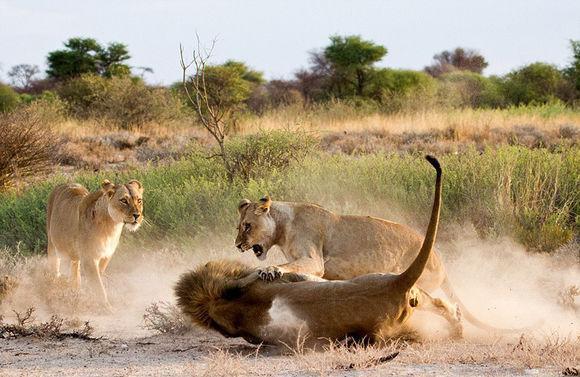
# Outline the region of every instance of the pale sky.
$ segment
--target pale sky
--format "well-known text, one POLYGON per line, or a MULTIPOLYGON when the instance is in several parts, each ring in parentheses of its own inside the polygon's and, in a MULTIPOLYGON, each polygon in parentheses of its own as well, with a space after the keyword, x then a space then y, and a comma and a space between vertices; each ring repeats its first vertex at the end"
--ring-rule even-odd
POLYGON ((398 68, 421 69, 430 63, 435 53, 459 46, 473 48, 482 53, 490 63, 485 74, 502 74, 527 63, 542 61, 562 66, 567 65, 570 58, 569 39, 580 39, 580 0, 424 0, 377 1, 369 0, 214 0, 208 1, 158 0, 0 0, 0 79, 7 81, 6 71, 18 63, 38 64, 44 71, 47 52, 62 48, 62 42, 71 37, 93 37, 103 44, 114 41, 127 44, 132 57, 129 65, 152 67, 155 73, 146 76, 148 83, 168 84, 180 79, 178 50, 180 42, 187 48, 193 47, 196 31, 206 43, 217 37, 217 43, 212 61, 217 64, 229 59, 242 60, 253 68, 264 72, 267 78, 290 78, 297 69, 308 66, 308 51, 328 45, 328 36, 356 34, 388 47, 389 53, 379 66, 398 68))

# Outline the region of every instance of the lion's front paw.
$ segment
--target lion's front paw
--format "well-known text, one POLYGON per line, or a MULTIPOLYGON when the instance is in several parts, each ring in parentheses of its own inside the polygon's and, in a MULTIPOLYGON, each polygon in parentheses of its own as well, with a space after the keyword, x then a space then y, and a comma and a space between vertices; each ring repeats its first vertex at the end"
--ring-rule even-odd
POLYGON ((267 267, 258 269, 258 276, 261 280, 266 281, 273 281, 280 278, 282 275, 282 271, 276 266, 269 266, 267 267))

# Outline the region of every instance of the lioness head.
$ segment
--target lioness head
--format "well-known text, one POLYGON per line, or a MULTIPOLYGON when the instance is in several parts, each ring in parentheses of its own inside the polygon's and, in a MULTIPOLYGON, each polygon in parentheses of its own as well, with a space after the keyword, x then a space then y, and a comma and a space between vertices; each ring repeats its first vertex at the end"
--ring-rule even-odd
POLYGON ((102 183, 102 188, 108 200, 108 213, 114 221, 119 223, 123 222, 128 230, 135 231, 139 228, 143 220, 143 202, 142 198, 143 192, 143 186, 138 180, 132 180, 125 184, 116 185, 107 180, 102 183))
POLYGON ((263 260, 265 259, 268 251, 273 244, 276 226, 274 220, 270 215, 270 207, 272 202, 270 197, 263 197, 258 203, 253 203, 247 199, 243 199, 238 206, 238 210, 240 217, 238 228, 238 234, 235 242, 238 249, 242 252, 252 249, 258 259, 263 260))

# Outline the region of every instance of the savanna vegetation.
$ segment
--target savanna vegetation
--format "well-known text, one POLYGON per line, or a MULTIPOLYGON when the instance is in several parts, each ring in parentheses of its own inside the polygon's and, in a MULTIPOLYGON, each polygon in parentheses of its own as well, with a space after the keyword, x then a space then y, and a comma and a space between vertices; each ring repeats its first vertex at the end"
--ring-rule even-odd
POLYGON ((560 68, 542 61, 518 68, 503 76, 484 76, 488 61, 475 50, 459 48, 435 54, 433 62, 421 71, 377 67, 377 63, 389 56, 387 48, 357 36, 332 36, 327 47, 310 52, 310 65, 288 80, 265 80, 263 73, 235 60, 215 65, 197 49, 191 62, 182 50, 183 80, 168 87, 151 87, 142 78, 151 68, 128 66, 129 48, 118 42, 103 46, 93 39, 73 38, 64 43, 66 48, 48 53, 46 75, 42 77, 37 66, 22 64, 10 69, 11 85, 0 84, 0 231, 0 246, 32 253, 42 252, 45 247, 45 204, 49 191, 58 183, 75 180, 95 190, 102 179, 140 179, 146 187, 146 227, 136 235, 125 236, 125 241, 151 248, 166 243, 181 245, 234 233, 236 204, 242 196, 255 199, 267 193, 277 199, 317 202, 341 212, 372 214, 421 226, 432 188, 429 171, 419 160, 426 151, 438 154, 446 167, 443 224, 473 225, 481 237, 512 236, 532 251, 551 252, 578 239, 580 231, 579 69, 579 41, 571 41, 572 57, 569 66, 560 68))
MULTIPOLYGON (((45 73, 35 65, 19 64, 7 71, 10 83, 0 83, 0 315, 0 340, 11 344, 0 349, 0 367, 21 373, 64 374, 80 370, 149 374, 220 375, 336 374, 346 370, 374 374, 388 361, 388 372, 421 374, 436 370, 451 374, 520 374, 524 372, 577 375, 579 339, 574 332, 578 310, 577 263, 580 238, 580 41, 571 41, 571 59, 563 68, 542 61, 518 67, 502 76, 485 75, 488 60, 476 50, 458 47, 438 53, 422 71, 388 68, 389 49, 359 36, 331 36, 327 46, 309 53, 308 65, 288 79, 271 79, 242 61, 213 62, 210 48, 176 51, 175 62, 183 65, 173 85, 153 86, 145 81, 152 68, 131 66, 129 47, 117 41, 104 45, 91 38, 70 38, 62 48, 48 53, 45 73), (192 266, 217 258, 238 256, 249 263, 257 263, 252 253, 233 252, 240 198, 257 199, 268 193, 275 200, 315 202, 340 213, 371 215, 407 224, 423 232, 433 192, 433 171, 424 160, 425 153, 436 154, 444 168, 443 206, 438 241, 444 262, 461 296, 482 319, 501 327, 532 326, 517 338, 475 333, 466 341, 439 340, 436 320, 423 321, 429 334, 420 344, 401 338, 381 346, 328 344, 324 352, 307 352, 301 344, 289 345, 293 356, 273 355, 268 347, 255 347, 192 329, 187 318, 170 301, 175 278, 192 266), (65 278, 55 278, 46 267, 46 204, 50 191, 59 183, 78 182, 95 191, 105 178, 115 182, 137 179, 145 185, 143 227, 136 233, 125 232, 105 279, 115 314, 102 316, 87 284, 79 292, 65 278), (535 319, 545 319, 546 328, 530 324, 535 319)), ((275 254, 262 263, 275 263, 275 254)))

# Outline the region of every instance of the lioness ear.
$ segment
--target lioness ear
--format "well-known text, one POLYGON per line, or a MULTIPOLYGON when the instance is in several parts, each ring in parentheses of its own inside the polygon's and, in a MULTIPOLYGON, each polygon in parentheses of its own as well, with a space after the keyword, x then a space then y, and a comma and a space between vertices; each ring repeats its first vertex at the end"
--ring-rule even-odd
POLYGON ((260 204, 256 209, 254 214, 259 215, 264 214, 269 212, 272 201, 270 197, 271 196, 266 196, 260 199, 260 204))
POLYGON ((104 179, 101 185, 102 189, 109 198, 113 198, 112 197, 114 194, 114 189, 115 185, 109 181, 110 180, 104 179))
POLYGON ((101 185, 102 189, 106 190, 111 188, 114 187, 114 183, 113 185, 108 179, 106 179, 102 181, 101 185))
POLYGON ((141 183, 137 180, 132 180, 128 182, 128 185, 133 185, 137 187, 141 192, 143 191, 143 187, 141 183))
POLYGON ((239 204, 238 207, 238 213, 241 214, 241 213, 244 209, 246 207, 251 203, 251 201, 247 199, 242 199, 239 204))

